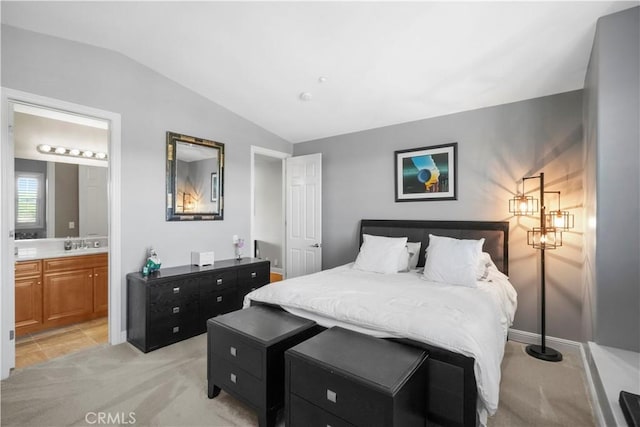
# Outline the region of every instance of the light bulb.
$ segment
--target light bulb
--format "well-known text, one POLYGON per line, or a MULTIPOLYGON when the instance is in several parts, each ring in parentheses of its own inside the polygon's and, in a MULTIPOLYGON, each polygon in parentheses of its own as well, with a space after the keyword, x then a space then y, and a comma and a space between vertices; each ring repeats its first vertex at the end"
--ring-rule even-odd
POLYGON ((86 151, 84 151, 83 154, 84 157, 89 157, 87 158, 93 157, 94 153, 92 151, 88 150, 86 151))
POLYGON ((45 152, 50 152, 52 149, 53 148, 49 145, 45 144, 39 146, 40 151, 45 152))
POLYGON ((64 154, 66 153, 66 149, 63 147, 59 147, 55 148, 55 153, 60 154, 64 154))
POLYGON ((69 152, 70 155, 77 156, 80 154, 80 150, 78 149, 70 149, 69 152))

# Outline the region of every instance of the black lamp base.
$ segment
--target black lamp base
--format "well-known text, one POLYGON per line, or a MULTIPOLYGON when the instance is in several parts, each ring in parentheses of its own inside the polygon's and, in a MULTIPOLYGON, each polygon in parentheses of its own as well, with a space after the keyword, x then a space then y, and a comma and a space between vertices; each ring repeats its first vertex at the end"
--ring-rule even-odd
POLYGON ((541 360, 553 362, 557 362, 562 361, 563 357, 561 353, 556 350, 546 346, 545 347, 544 352, 541 345, 528 345, 526 348, 526 352, 531 356, 541 360))

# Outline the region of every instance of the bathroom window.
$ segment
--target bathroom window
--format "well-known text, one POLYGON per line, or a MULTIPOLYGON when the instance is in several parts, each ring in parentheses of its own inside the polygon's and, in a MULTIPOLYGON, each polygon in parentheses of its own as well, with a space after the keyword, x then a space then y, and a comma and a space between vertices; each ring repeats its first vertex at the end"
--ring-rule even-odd
POLYGON ((15 194, 16 198, 16 210, 15 214, 16 218, 16 228, 42 228, 44 223, 44 175, 41 173, 15 172, 16 186, 16 190, 15 194))

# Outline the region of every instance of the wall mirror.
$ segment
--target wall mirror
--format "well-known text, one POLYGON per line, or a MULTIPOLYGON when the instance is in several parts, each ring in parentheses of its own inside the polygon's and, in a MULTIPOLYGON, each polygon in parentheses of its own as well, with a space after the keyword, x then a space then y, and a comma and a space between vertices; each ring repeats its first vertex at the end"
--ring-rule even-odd
POLYGON ((166 196, 167 210, 166 217, 167 221, 202 220, 223 220, 224 168, 224 144, 217 142, 171 132, 167 132, 167 177, 166 196))

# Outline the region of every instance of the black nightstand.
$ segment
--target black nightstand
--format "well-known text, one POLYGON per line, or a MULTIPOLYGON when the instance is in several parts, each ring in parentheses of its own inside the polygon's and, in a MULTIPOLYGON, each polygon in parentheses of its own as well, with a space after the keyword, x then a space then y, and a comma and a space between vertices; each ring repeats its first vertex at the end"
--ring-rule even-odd
POLYGON ((298 317, 279 309, 256 306, 212 318, 207 321, 208 335, 207 365, 208 397, 215 398, 222 389, 255 409, 258 413, 260 427, 270 427, 274 425, 277 412, 284 404, 284 351, 318 333, 321 329, 313 321, 298 317))
POLYGON ((426 406, 427 354, 424 350, 335 327, 319 334, 285 352, 285 395, 286 423, 287 427, 338 426, 384 427, 395 426, 424 426, 426 419, 426 406))

